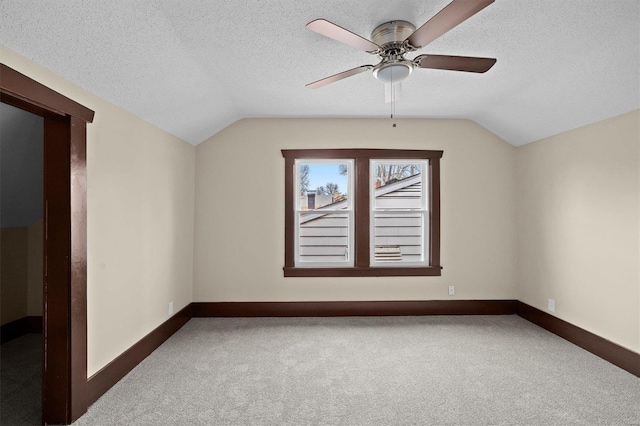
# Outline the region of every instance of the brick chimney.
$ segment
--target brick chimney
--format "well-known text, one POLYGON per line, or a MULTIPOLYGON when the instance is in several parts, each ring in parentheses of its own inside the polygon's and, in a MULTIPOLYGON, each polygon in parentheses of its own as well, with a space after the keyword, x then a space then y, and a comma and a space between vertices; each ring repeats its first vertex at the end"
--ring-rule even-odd
POLYGON ((308 210, 314 210, 315 208, 315 193, 310 192, 307 194, 308 200, 308 210))

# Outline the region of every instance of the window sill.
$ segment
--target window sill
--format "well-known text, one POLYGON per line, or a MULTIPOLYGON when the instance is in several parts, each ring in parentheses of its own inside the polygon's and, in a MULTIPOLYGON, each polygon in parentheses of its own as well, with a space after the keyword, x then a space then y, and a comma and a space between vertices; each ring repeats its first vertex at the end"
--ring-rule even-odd
POLYGON ((283 269, 285 277, 365 277, 388 276, 441 276, 442 267, 438 266, 429 266, 427 267, 365 267, 334 268, 284 267, 283 269))

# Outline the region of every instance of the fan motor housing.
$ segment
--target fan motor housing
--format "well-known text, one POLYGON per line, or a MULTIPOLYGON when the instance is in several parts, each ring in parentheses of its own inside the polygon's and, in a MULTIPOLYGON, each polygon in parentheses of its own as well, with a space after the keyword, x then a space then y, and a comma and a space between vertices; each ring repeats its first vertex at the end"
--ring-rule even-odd
POLYGON ((371 39, 374 43, 383 48, 389 48, 395 45, 401 45, 405 39, 409 37, 416 29, 414 25, 409 22, 401 20, 392 21, 386 22, 376 27, 371 34, 371 39))

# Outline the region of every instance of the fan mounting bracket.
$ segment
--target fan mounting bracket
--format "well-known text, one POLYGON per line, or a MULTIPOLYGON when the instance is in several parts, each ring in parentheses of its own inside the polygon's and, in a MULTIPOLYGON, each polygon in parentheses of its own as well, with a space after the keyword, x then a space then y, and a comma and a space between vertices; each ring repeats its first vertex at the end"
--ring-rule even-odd
POLYGON ((391 58, 400 57, 405 53, 416 50, 405 41, 416 29, 414 25, 408 21, 398 20, 386 22, 376 27, 371 34, 371 41, 381 47, 380 51, 376 53, 383 58, 391 58))

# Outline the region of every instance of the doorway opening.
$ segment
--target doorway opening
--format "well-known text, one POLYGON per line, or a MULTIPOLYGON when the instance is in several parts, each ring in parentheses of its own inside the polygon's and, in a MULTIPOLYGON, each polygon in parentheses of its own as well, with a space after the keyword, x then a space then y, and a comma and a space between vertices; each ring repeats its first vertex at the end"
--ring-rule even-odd
POLYGON ((43 292, 43 139, 44 121, 42 117, 0 102, 0 324, 2 328, 0 356, 0 424, 31 425, 41 423, 41 411, 43 344, 42 332, 43 292))
POLYGON ((43 256, 42 271, 43 292, 42 313, 43 359, 42 378, 42 423, 47 424, 70 424, 87 411, 87 330, 86 289, 86 124, 93 122, 94 112, 28 77, 5 65, 0 63, 0 102, 42 117, 43 123, 43 151, 42 248, 43 256))

